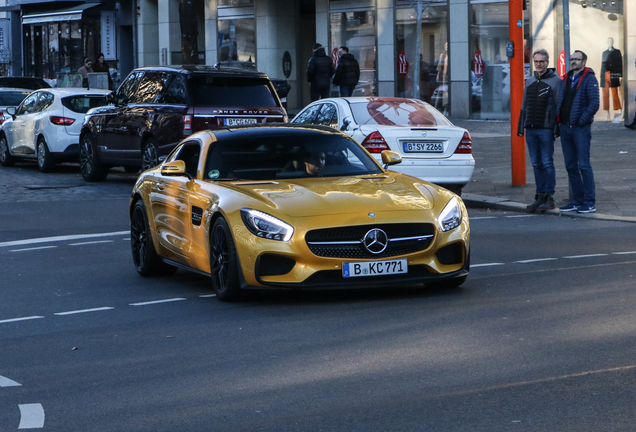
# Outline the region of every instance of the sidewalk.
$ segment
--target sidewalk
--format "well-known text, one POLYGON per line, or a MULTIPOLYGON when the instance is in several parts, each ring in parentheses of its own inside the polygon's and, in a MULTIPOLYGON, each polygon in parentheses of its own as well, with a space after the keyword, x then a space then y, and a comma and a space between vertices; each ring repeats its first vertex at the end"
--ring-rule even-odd
MULTIPOLYGON (((568 182, 561 148, 560 139, 556 139, 554 159, 556 171, 556 181, 555 199, 558 209, 546 213, 571 217, 636 222, 636 132, 624 127, 623 123, 595 122, 592 127, 591 162, 595 177, 597 213, 579 214, 575 212, 559 213, 558 206, 570 203, 568 182)), ((470 132, 473 142, 473 156, 476 162, 475 169, 471 182, 464 188, 462 198, 468 207, 495 208, 525 212, 525 206, 534 201, 535 189, 533 170, 526 150, 526 185, 512 187, 510 125, 509 121, 490 121, 459 119, 450 119, 455 125, 466 128, 470 132)))

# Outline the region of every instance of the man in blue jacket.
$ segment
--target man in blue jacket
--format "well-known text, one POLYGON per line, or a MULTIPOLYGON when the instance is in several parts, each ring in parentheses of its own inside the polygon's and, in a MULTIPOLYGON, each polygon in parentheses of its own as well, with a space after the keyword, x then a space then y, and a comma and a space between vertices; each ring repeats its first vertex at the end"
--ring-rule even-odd
POLYGON ((590 161, 591 129, 595 114, 599 108, 599 86, 598 81, 593 70, 586 67, 587 55, 580 50, 576 50, 571 56, 571 69, 567 75, 562 89, 560 93, 557 109, 562 148, 573 201, 559 209, 563 212, 576 211, 580 213, 591 213, 596 211, 595 204, 595 186, 594 177, 590 161))

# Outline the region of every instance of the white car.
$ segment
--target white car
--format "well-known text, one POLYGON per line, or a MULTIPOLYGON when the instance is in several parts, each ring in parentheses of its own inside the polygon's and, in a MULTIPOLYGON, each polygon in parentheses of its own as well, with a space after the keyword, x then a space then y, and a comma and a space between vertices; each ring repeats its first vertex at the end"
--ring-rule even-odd
POLYGON ((24 159, 37 160, 39 170, 46 173, 52 170, 56 162, 77 161, 79 154, 79 136, 86 112, 91 108, 106 105, 106 96, 109 90, 78 88, 48 88, 34 91, 26 97, 18 107, 7 108, 8 116, 0 129, 0 165, 5 167, 13 165, 17 160, 24 159))
POLYGON ((392 169, 442 186, 460 195, 462 189, 471 179, 475 164, 472 154, 472 141, 470 135, 465 129, 455 126, 441 113, 432 106, 420 100, 389 97, 349 97, 322 99, 309 104, 293 119, 292 123, 325 125, 342 130, 358 142, 380 162, 382 150, 390 150, 398 152, 402 157, 402 164, 392 166, 392 169))

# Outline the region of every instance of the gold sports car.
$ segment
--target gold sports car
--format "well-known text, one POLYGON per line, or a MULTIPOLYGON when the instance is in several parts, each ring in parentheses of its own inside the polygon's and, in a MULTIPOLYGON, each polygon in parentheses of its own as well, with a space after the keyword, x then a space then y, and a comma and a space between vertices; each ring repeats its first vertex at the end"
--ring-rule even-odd
POLYGON ((133 189, 130 205, 132 255, 136 269, 143 276, 169 275, 182 268, 211 276, 212 286, 220 301, 239 300, 246 289, 326 289, 385 286, 419 283, 445 287, 457 287, 464 282, 468 274, 470 258, 468 215, 462 199, 445 189, 407 175, 387 170, 387 166, 402 162, 399 154, 387 150, 382 153, 383 168, 363 147, 341 132, 322 126, 277 125, 258 127, 241 127, 196 133, 181 142, 160 166, 142 173, 133 189))

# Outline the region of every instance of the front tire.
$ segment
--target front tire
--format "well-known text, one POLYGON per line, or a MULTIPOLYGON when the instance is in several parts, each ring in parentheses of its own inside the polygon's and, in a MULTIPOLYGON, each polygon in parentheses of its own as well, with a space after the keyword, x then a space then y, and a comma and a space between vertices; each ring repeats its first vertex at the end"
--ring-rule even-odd
POLYGON ((79 159, 81 173, 84 179, 89 182, 100 182, 105 180, 108 174, 108 167, 107 167, 100 163, 93 140, 89 132, 81 137, 79 159))
POLYGON ((53 156, 50 152, 47 144, 45 139, 42 136, 38 138, 37 145, 37 158, 38 168, 41 172, 45 173, 50 172, 54 169, 55 162, 53 156))
POLYGON ((211 231, 210 238, 210 262, 212 286, 219 300, 226 302, 237 301, 242 297, 241 289, 239 285, 238 270, 238 261, 235 247, 228 224, 223 217, 219 217, 215 222, 211 231))
POLYGON ((153 138, 149 138, 145 143, 143 148, 142 157, 142 171, 145 171, 159 165, 159 159, 158 146, 156 140, 153 138))
POLYGON ((156 252, 151 234, 145 206, 142 199, 135 203, 131 220, 131 247, 134 265, 140 275, 146 277, 162 276, 174 274, 177 270, 177 267, 165 263, 156 252))
POLYGON ((8 142, 6 137, 3 133, 0 137, 0 165, 4 167, 12 167, 15 163, 15 158, 11 155, 9 151, 8 142))

